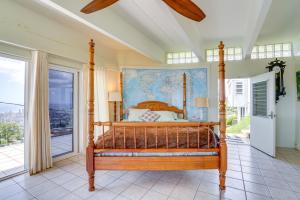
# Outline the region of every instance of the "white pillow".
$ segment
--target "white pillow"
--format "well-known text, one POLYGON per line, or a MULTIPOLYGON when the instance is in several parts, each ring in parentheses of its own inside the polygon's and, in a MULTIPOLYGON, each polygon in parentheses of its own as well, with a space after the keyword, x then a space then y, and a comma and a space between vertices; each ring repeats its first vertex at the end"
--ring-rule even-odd
POLYGON ((178 113, 174 112, 171 112, 174 117, 175 120, 178 120, 178 113))
POLYGON ((160 119, 159 117, 156 121, 161 121, 159 122, 168 121, 173 121, 177 119, 177 114, 175 112, 167 111, 153 111, 156 113, 160 115, 160 119))
POLYGON ((140 118, 142 115, 148 111, 150 110, 148 109, 139 109, 129 108, 128 111, 129 109, 128 121, 143 121, 140 118))
POLYGON ((140 119, 143 121, 149 122, 153 122, 160 118, 160 115, 158 113, 148 110, 150 111, 145 112, 141 117, 140 115, 140 119))

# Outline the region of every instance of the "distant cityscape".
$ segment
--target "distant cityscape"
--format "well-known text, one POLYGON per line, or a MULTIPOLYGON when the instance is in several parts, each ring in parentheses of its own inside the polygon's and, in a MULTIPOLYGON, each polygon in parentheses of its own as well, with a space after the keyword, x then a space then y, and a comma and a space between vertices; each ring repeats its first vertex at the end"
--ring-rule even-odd
MULTIPOLYGON (((73 133, 73 110, 74 109, 69 106, 65 105, 60 105, 50 104, 49 107, 50 126, 51 130, 51 136, 55 137, 56 136, 71 134, 73 133)), ((16 123, 20 126, 23 131, 24 129, 24 106, 20 105, 16 105, 4 103, 0 103, 0 123, 16 123)))
POLYGON ((7 103, 0 102, 0 146, 18 143, 23 143, 24 141, 24 107, 23 105, 7 103))
POLYGON ((54 136, 59 136, 63 135, 72 134, 73 132, 73 109, 71 106, 65 105, 62 106, 61 104, 58 105, 54 104, 50 104, 49 107, 50 122, 51 132, 51 136, 56 137, 54 136))
POLYGON ((22 126, 24 126, 24 107, 23 105, 0 103, 0 123, 9 122, 14 122, 19 124, 22 126))

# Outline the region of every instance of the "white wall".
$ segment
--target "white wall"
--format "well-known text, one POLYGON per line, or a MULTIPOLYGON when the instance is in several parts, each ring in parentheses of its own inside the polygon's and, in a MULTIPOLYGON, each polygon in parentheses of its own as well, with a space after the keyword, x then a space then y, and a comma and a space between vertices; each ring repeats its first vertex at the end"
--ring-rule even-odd
POLYGON ((227 106, 236 107, 248 107, 249 100, 248 91, 248 79, 226 79, 225 82, 226 94, 227 106), (242 90, 243 90, 242 94, 236 94, 236 86, 237 82, 243 83, 242 84, 242 90))
MULTIPOLYGON (((294 148, 296 144, 300 144, 300 115, 297 111, 300 107, 300 102, 297 102, 296 91, 296 86, 295 71, 297 63, 299 63, 299 60, 292 58, 283 58, 283 60, 287 61, 287 65, 284 76, 285 84, 287 95, 284 97, 280 97, 280 101, 278 102, 276 107, 277 111, 277 123, 276 127, 277 133, 277 138, 276 145, 280 147, 285 147, 294 148)), ((267 72, 266 65, 267 67, 267 63, 275 59, 264 59, 260 60, 249 60, 226 62, 224 63, 226 64, 225 69, 226 79, 243 78, 249 78, 253 76, 267 72)), ((188 65, 168 65, 167 68, 178 67, 196 67, 194 66, 208 67, 209 71, 209 120, 214 121, 218 120, 218 65, 217 61, 212 63, 203 63, 188 65)), ((146 67, 158 68, 156 67, 161 67, 164 65, 154 65, 150 63, 146 67)), ((124 66, 130 66, 126 64, 126 60, 123 60, 124 66)), ((131 65, 133 61, 129 60, 128 61, 131 65)), ((299 67, 300 70, 300 64, 299 67)))
MULTIPOLYGON (((283 58, 283 60, 287 61, 287 65, 284 76, 285 84, 287 95, 284 97, 280 97, 280 99, 276 106, 277 117, 276 126, 277 135, 276 140, 276 145, 280 147, 287 147, 294 148, 296 143, 296 97, 296 85, 295 72, 296 60, 292 58, 283 58)), ((246 78, 254 76, 268 71, 265 68, 268 62, 274 59, 263 59, 261 60, 251 60, 241 61, 227 62, 225 67, 226 71, 226 78, 246 78)), ((217 73, 218 67, 216 62, 211 65, 212 70, 211 79, 212 81, 217 79, 217 73)), ((216 94, 211 97, 211 105, 215 107, 217 106, 218 101, 216 96, 217 92, 213 93, 216 94)), ((211 83, 211 90, 217 91, 217 87, 215 83, 211 83)), ((211 117, 216 119, 215 109, 211 117)))
POLYGON ((96 38, 95 63, 99 65, 112 66, 117 66, 117 52, 113 49, 104 46, 102 41, 98 40, 97 41, 98 35, 85 29, 81 29, 73 27, 69 24, 64 24, 54 19, 49 18, 18 4, 14 1, 10 0, 1 0, 0 13, 0 42, 2 41, 23 46, 29 48, 44 51, 53 55, 58 55, 62 57, 74 60, 78 62, 85 63, 88 61, 88 43, 91 38, 96 38))

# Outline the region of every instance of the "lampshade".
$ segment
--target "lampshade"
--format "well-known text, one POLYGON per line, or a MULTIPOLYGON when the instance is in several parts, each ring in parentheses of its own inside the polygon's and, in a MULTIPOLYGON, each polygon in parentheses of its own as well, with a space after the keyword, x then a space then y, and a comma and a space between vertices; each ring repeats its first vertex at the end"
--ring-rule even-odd
POLYGON ((197 107, 209 107, 208 98, 207 98, 198 97, 194 98, 194 106, 197 107))
POLYGON ((120 102, 121 100, 121 95, 119 91, 111 91, 113 92, 109 92, 108 99, 108 101, 116 102, 120 102))

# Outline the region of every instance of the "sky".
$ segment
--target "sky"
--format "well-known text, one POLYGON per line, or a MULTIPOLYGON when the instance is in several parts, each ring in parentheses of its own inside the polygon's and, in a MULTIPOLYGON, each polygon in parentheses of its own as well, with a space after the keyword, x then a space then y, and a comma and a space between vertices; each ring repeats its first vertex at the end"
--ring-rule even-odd
MULTIPOLYGON (((19 104, 24 105, 25 78, 26 61, 17 60, 0 56, 0 102, 19 104)), ((65 72, 53 70, 50 70, 49 76, 50 96, 50 103, 57 104, 68 104, 72 105, 73 78, 74 78, 72 73, 65 72)), ((0 103, 0 112, 4 112, 12 110, 19 110, 20 108, 19 106, 9 105, 0 103)))
POLYGON ((64 107, 62 108, 67 108, 72 107, 73 101, 73 91, 74 77, 72 73, 49 69, 49 101, 50 107, 54 105, 64 107))
POLYGON ((22 104, 24 105, 24 95, 25 75, 25 69, 26 63, 23 61, 2 57, 0 55, 0 102, 7 102, 11 103, 22 104))

